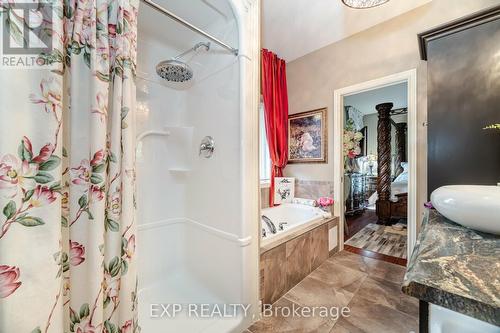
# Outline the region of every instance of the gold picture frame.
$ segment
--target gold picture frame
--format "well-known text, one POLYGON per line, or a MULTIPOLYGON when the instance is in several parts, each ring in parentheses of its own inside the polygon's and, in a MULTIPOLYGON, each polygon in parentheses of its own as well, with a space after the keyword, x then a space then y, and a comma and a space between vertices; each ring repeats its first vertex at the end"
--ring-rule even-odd
POLYGON ((328 142, 327 107, 290 115, 288 118, 288 164, 309 163, 327 163, 328 153, 328 142))

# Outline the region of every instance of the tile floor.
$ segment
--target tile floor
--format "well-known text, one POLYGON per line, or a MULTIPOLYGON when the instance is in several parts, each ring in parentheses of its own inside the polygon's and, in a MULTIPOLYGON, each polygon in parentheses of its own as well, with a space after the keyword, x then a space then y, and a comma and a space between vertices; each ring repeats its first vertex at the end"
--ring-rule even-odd
POLYGON ((311 318, 285 317, 281 315, 265 318, 253 324, 245 333, 279 332, 302 333, 313 332, 324 333, 388 333, 392 332, 397 333, 418 332, 418 301, 402 293, 400 287, 405 271, 405 267, 343 251, 331 257, 275 303, 272 307, 281 306, 318 306, 337 307, 341 308, 346 306, 350 308, 350 317, 342 317, 337 320, 333 317, 316 316, 311 318))

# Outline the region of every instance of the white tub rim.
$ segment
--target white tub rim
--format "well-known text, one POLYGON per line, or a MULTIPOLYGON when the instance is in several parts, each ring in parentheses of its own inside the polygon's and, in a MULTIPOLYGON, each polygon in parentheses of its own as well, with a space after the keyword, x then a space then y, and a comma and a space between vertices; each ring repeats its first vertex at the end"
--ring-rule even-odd
MULTIPOLYGON (((263 215, 271 209, 283 209, 284 207, 291 206, 299 208, 308 208, 316 211, 318 214, 305 221, 290 228, 273 235, 265 238, 261 237, 260 244, 260 250, 261 254, 303 234, 334 219, 334 217, 328 216, 319 208, 310 206, 291 203, 286 203, 281 206, 265 208, 261 210, 261 216, 263 215)), ((277 229, 278 225, 276 225, 277 229)))

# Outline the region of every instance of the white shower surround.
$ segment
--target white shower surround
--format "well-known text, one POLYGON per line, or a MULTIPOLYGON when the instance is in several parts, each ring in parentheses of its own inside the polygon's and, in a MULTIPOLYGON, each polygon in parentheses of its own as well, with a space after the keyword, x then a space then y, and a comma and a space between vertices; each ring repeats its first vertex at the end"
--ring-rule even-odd
MULTIPOLYGON (((147 103, 137 115, 149 119, 143 122, 144 131, 165 131, 170 133, 170 137, 155 136, 144 138, 138 155, 138 204, 139 214, 138 253, 140 257, 139 300, 140 324, 144 332, 240 332, 256 319, 259 313, 258 298, 258 245, 259 241, 258 210, 258 139, 259 40, 259 1, 247 0, 227 0, 235 16, 238 32, 236 43, 239 49, 238 63, 223 68, 221 72, 239 69, 239 73, 222 74, 230 77, 239 76, 238 115, 228 114, 233 123, 212 117, 212 121, 232 129, 240 138, 233 143, 222 135, 232 130, 219 127, 215 132, 206 127, 212 115, 226 107, 228 112, 238 112, 231 108, 231 101, 211 109, 209 99, 228 90, 211 91, 210 76, 220 75, 219 73, 206 76, 195 68, 195 73, 201 80, 188 90, 174 91, 162 86, 151 76, 137 84, 149 91, 144 98, 138 91, 138 100, 145 99, 147 103), (175 319, 149 319, 150 303, 209 303, 213 304, 230 303, 252 304, 248 316, 221 320, 194 320, 182 316, 175 319), (169 139, 177 135, 171 130, 174 126, 188 128, 182 132, 192 131, 192 142, 186 146, 196 157, 180 166, 174 165, 161 154, 169 139), (212 159, 197 158, 197 146, 204 135, 214 135, 216 142, 216 153, 212 159), (213 199, 219 204, 229 197, 237 198, 238 203, 224 208, 213 204, 213 199), (238 184, 227 183, 225 174, 233 172, 238 184), (168 124, 163 123, 164 115, 157 113, 172 112, 172 118, 168 124), (209 103, 196 115, 192 115, 192 110, 204 103, 209 103), (199 93, 198 99, 187 99, 185 94, 199 93), (183 108, 191 111, 187 116, 177 111, 183 108), (228 164, 216 158, 229 157, 228 164), (156 175, 146 185, 148 175, 156 175)), ((228 57, 217 52, 211 57, 228 57)), ((139 47, 139 57, 146 49, 139 47)), ((173 54, 180 50, 167 50, 173 54)), ((169 58, 163 48, 164 57, 169 58)), ((147 66, 152 66, 150 58, 147 66)), ((216 99, 215 103, 225 103, 216 99)))

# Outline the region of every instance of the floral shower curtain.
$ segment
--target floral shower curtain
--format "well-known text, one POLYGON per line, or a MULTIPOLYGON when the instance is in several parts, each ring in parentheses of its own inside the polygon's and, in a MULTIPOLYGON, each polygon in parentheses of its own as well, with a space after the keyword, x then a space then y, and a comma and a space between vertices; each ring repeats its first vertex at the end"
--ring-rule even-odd
MULTIPOLYGON (((41 55, 37 60, 51 65, 50 69, 0 71, 0 332, 31 332, 126 333, 139 331, 137 320, 137 283, 135 249, 135 128, 134 124, 135 92, 134 78, 136 57, 137 14, 138 4, 133 0, 68 0, 53 3, 55 8, 52 22, 46 22, 54 36, 53 52, 41 55)), ((8 10, 9 3, 2 2, 2 15, 10 15, 10 25, 24 24, 8 10)), ((14 36, 19 29, 9 29, 14 36)))

